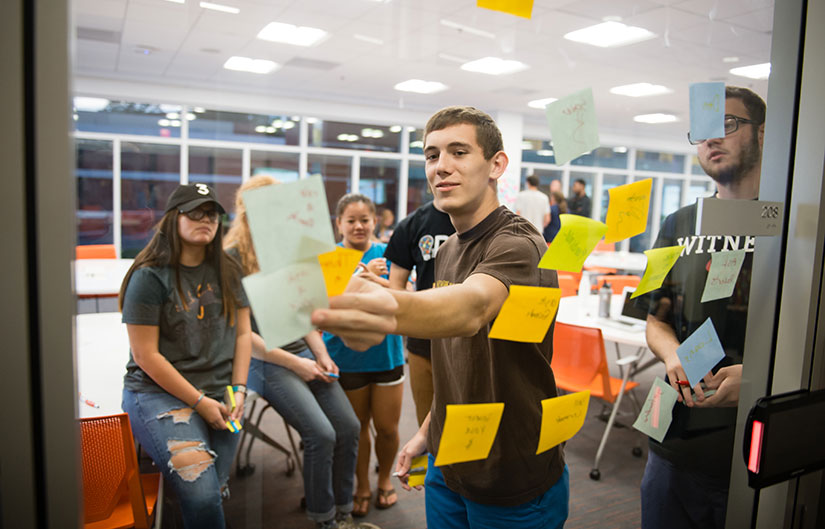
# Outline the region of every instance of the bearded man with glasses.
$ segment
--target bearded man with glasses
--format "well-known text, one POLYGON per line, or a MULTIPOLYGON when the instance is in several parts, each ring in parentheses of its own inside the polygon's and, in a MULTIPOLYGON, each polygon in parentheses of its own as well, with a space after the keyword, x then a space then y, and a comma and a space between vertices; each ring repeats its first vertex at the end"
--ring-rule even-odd
MULTIPOLYGON (((680 394, 673 411, 673 421, 663 442, 650 440, 648 459, 641 487, 642 528, 724 528, 741 375, 750 286, 754 237, 695 235, 697 204, 691 204, 669 215, 663 223, 654 247, 681 245, 685 248, 660 289, 640 298, 638 303, 648 310, 646 335, 649 348, 665 365, 668 383, 680 394), (712 319, 726 356, 693 388, 686 385, 687 377, 675 350, 708 318, 712 319), (705 302, 701 300, 713 253, 745 250, 743 264, 731 297, 705 302)), ((727 86, 723 138, 706 139, 687 138, 696 146, 700 166, 717 184, 716 199, 754 199, 758 197, 766 103, 750 89, 727 86)), ((739 252, 728 258, 739 258, 739 252)))

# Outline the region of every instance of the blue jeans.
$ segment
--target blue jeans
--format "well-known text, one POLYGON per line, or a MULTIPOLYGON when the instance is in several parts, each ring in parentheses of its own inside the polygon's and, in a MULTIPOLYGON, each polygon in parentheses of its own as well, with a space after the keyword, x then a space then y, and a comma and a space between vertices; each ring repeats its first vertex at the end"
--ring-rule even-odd
POLYGON ((122 408, 128 413, 134 435, 162 472, 166 483, 173 488, 180 502, 185 528, 210 528, 223 529, 225 525, 222 503, 222 492, 226 491, 229 474, 239 436, 227 430, 213 430, 203 420, 200 415, 183 402, 168 393, 133 392, 123 389, 122 408), (179 455, 185 457, 187 452, 202 452, 211 456, 211 463, 175 467, 172 456, 179 455))
MULTIPOLYGON (((304 446, 303 474, 307 516, 314 521, 326 521, 332 519, 336 512, 350 513, 353 506, 353 487, 360 429, 360 424, 343 390, 337 381, 331 383, 315 380, 308 383, 289 369, 253 358, 250 367, 248 386, 262 396, 301 436, 304 446)), ((297 355, 315 360, 310 350, 306 349, 297 355)))
POLYGON ((566 464, 562 475, 556 483, 544 493, 529 501, 517 506, 502 506, 477 503, 465 498, 447 487, 440 469, 434 465, 434 456, 429 453, 427 474, 425 480, 425 498, 427 525, 431 528, 446 529, 562 529, 568 516, 569 492, 569 473, 566 464))
POLYGON ((695 472, 677 469, 674 465, 651 450, 648 454, 648 458, 641 486, 642 529, 658 529, 662 528, 675 529, 714 528, 723 529, 725 525, 726 510, 728 491, 728 479, 720 480, 695 472))

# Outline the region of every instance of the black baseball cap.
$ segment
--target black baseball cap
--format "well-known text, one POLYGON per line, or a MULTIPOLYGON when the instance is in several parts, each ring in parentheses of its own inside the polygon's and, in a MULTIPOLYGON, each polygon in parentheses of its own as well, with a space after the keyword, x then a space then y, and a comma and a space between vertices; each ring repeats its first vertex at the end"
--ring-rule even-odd
POLYGON ((167 201, 165 212, 177 209, 182 212, 188 212, 206 203, 214 203, 218 211, 223 214, 225 210, 217 200, 213 189, 207 185, 202 183, 193 183, 195 184, 179 185, 170 196, 167 201))

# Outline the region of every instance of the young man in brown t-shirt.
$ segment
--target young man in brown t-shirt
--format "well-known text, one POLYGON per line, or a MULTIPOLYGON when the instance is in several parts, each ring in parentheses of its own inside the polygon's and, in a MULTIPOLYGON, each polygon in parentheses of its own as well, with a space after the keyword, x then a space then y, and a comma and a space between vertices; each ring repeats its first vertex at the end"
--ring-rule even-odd
POLYGON ((420 292, 389 291, 362 280, 352 280, 346 294, 332 299, 330 309, 314 312, 313 323, 341 337, 353 348, 365 348, 380 341, 387 332, 432 339, 434 398, 432 409, 417 433, 400 451, 397 466, 405 488, 411 458, 428 450, 430 460, 425 483, 428 526, 433 527, 502 528, 511 526, 545 528, 562 527, 567 516, 569 491, 567 472, 559 446, 536 456, 541 419, 541 400, 557 395, 550 363, 552 355, 552 328, 541 343, 532 344, 488 338, 489 331, 513 284, 550 287, 557 287, 556 273, 536 267, 547 244, 529 223, 498 203, 496 183, 508 165, 499 130, 490 116, 471 107, 450 107, 437 112, 425 126, 426 173, 438 207, 449 214, 457 232, 440 247, 435 276, 436 288, 420 292), (447 404, 466 404, 504 401, 503 419, 488 459, 436 467, 432 466, 444 423, 447 404))

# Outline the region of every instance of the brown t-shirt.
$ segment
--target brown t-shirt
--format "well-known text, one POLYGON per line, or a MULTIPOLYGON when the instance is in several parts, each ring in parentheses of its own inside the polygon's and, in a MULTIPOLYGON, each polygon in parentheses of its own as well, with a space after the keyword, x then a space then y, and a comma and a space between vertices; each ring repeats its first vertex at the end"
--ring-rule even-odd
MULTIPOLYGON (((558 395, 551 366, 553 326, 542 343, 525 343, 488 338, 492 320, 474 336, 432 340, 432 359, 434 393, 428 441, 429 453, 436 454, 443 428, 447 404, 462 404, 504 402, 505 406, 499 429, 488 459, 454 464, 440 467, 448 487, 466 498, 479 503, 512 506, 527 502, 548 490, 561 476, 564 464, 560 446, 536 456, 542 415, 541 400, 558 395)), ((461 283, 472 274, 483 273, 498 279, 509 289, 510 285, 558 287, 556 271, 536 268, 547 246, 542 237, 528 221, 501 206, 469 231, 451 236, 440 248, 435 271, 436 287, 461 283)))

